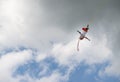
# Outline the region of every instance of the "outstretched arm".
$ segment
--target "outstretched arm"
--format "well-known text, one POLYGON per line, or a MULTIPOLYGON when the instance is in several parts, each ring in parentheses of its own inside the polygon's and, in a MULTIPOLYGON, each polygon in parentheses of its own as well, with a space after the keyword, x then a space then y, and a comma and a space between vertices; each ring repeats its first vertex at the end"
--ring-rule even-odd
POLYGON ((81 33, 78 29, 77 31, 81 36, 81 33))
POLYGON ((90 39, 86 37, 85 38, 90 41, 90 39))

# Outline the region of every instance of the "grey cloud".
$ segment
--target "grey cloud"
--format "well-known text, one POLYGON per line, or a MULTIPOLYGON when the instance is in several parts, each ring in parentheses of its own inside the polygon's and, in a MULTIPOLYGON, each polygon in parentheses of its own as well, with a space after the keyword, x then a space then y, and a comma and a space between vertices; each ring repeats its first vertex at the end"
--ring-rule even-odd
MULTIPOLYGON (((64 36, 63 34, 59 34, 55 32, 59 30, 64 31, 64 33, 72 35, 73 30, 75 30, 75 32, 78 28, 82 28, 79 26, 85 26, 86 24, 90 24, 91 31, 89 33, 94 36, 97 37, 101 36, 101 34, 107 34, 109 38, 110 39, 115 36, 119 36, 119 30, 120 32, 119 26, 120 16, 119 18, 120 11, 119 0, 21 0, 18 5, 19 7, 18 6, 19 15, 21 16, 19 25, 20 25, 23 27, 27 28, 28 32, 29 30, 28 36, 37 37, 35 36, 39 37, 34 39, 40 40, 45 38, 46 41, 46 38, 50 39, 48 35, 46 34, 53 33, 52 36, 51 34, 52 39, 54 38, 53 35, 56 34, 56 40, 59 39, 59 40, 64 38, 64 36), (54 32, 54 28, 59 28, 55 31, 54 32), (111 29, 114 29, 115 32, 111 32, 114 31, 111 29), (57 37, 57 36, 58 35, 62 35, 58 37, 57 37), (42 35, 44 36, 40 37, 42 35), (116 28, 115 26, 116 24, 116 28), (51 29, 53 30, 50 30, 51 29), (45 37, 44 35, 45 34, 45 37), (59 38, 60 37, 62 38, 59 38)), ((118 38, 114 38, 111 43, 115 43, 112 45, 117 45, 118 49, 119 47, 120 46, 116 44, 119 40, 118 38)), ((5 21, 4 19, 0 21, 5 21)), ((66 37, 69 37, 67 34, 66 37)), ((0 10, 2 8, 1 6, 0 10)), ((17 22, 19 22, 18 20, 17 22)), ((16 24, 16 21, 15 22, 16 24)))
POLYGON ((68 31, 72 31, 74 29, 78 26, 87 25, 85 24, 90 23, 91 30, 91 34, 96 37, 102 36, 100 35, 102 34, 106 34, 110 42, 110 43, 115 51, 119 49, 120 49, 120 47, 119 43, 120 39, 116 37, 119 37, 120 29, 120 23, 119 25, 120 19, 120 1, 118 0, 42 0, 42 5, 47 14, 46 15, 46 21, 50 23, 50 25, 62 26, 61 27, 61 28, 68 31), (52 22, 51 20, 52 18, 52 22))
MULTIPOLYGON (((111 50, 114 56, 113 60, 116 60, 118 56, 118 59, 120 54, 119 48, 120 50, 120 40, 119 36, 120 32, 120 0, 44 0, 44 1, 42 0, 42 5, 47 14, 46 15, 46 20, 52 27, 52 25, 61 26, 60 28, 61 28, 69 32, 70 30, 70 32, 75 29, 78 29, 78 26, 83 26, 89 23, 91 28, 90 35, 95 36, 93 37, 99 39, 99 41, 101 41, 100 38, 101 37, 105 35, 107 36, 108 42, 107 41, 108 46, 111 50), (52 22, 51 20, 52 18, 52 22)), ((115 61, 111 61, 112 65, 113 63, 115 61)), ((119 63, 118 65, 120 66, 119 63)), ((115 70, 110 70, 113 71, 115 70)), ((112 66, 114 66, 113 64, 112 66)))
POLYGON ((45 1, 42 1, 44 9, 48 12, 46 13, 50 16, 46 19, 49 20, 53 19, 53 21, 49 21, 51 24, 62 25, 64 29, 68 29, 66 30, 73 28, 77 25, 79 25, 85 23, 85 24, 88 23, 93 23, 100 22, 104 15, 106 10, 110 8, 110 7, 114 7, 115 5, 117 8, 116 3, 118 2, 114 1, 114 4, 112 0, 73 0, 75 1, 71 0, 49 0, 51 1, 47 0, 43 0, 45 1))

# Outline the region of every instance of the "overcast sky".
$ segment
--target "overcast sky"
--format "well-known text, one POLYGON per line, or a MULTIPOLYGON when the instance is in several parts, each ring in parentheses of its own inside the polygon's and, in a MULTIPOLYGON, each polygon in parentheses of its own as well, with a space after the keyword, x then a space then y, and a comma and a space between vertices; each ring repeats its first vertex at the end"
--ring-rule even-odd
POLYGON ((0 82, 59 82, 75 82, 79 81, 86 82, 92 81, 90 82, 120 82, 120 63, 119 65, 120 59, 120 43, 119 45, 120 40, 119 36, 120 32, 120 1, 118 0, 0 0, 0 59, 0 82), (91 40, 90 42, 86 40, 80 41, 80 51, 77 53, 76 46, 79 35, 76 31, 79 30, 81 31, 81 28, 86 26, 88 24, 90 25, 90 29, 87 35, 91 40))

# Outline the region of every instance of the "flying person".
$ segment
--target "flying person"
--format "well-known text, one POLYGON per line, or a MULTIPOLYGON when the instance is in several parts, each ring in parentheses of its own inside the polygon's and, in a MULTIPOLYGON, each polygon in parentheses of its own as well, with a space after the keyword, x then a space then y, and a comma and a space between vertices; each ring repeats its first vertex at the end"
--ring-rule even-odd
POLYGON ((89 38, 85 36, 89 29, 89 25, 88 23, 87 27, 83 27, 82 30, 82 32, 78 31, 80 30, 76 31, 80 34, 79 40, 78 38, 77 50, 79 51, 79 41, 84 39, 84 38, 88 40, 89 41, 91 40, 89 38))

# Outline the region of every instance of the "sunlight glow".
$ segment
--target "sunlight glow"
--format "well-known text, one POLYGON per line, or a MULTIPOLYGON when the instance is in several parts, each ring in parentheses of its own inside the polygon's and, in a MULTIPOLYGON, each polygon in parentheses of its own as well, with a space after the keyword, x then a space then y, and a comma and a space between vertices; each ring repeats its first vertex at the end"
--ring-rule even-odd
POLYGON ((10 17, 14 17, 14 16, 16 13, 18 6, 17 7, 18 3, 16 0, 7 0, 3 2, 3 6, 2 7, 4 14, 10 17))

